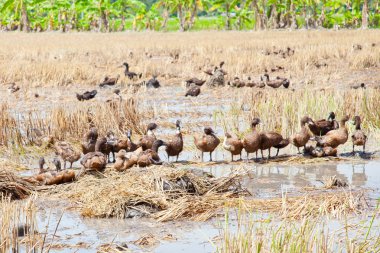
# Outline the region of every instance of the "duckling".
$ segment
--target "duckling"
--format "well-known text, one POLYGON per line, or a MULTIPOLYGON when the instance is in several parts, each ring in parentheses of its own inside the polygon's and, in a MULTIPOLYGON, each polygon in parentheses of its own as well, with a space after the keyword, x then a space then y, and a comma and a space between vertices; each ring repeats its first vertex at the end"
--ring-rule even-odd
POLYGON ((155 140, 156 140, 156 137, 153 131, 154 130, 158 127, 156 123, 149 123, 147 127, 147 134, 140 139, 138 144, 137 145, 142 147, 144 151, 148 149, 151 149, 155 140))
POLYGON ((256 126, 261 123, 260 119, 258 118, 254 118, 251 124, 252 132, 247 134, 243 139, 242 141, 243 147, 245 150, 247 154, 247 159, 249 159, 249 154, 252 153, 256 152, 256 159, 257 157, 257 152, 259 148, 260 142, 260 135, 258 131, 256 130, 256 126))
POLYGON ((108 162, 111 163, 110 156, 111 152, 113 156, 113 160, 112 163, 114 163, 116 159, 115 158, 114 144, 115 140, 114 136, 112 132, 108 132, 106 137, 104 137, 100 138, 101 142, 101 144, 99 147, 99 151, 106 155, 107 159, 108 157, 108 162))
POLYGON ((64 169, 66 169, 66 162, 69 162, 70 164, 70 168, 72 168, 72 164, 80 159, 81 155, 80 152, 77 152, 70 143, 66 142, 56 142, 54 146, 57 154, 61 157, 64 162, 64 169))
POLYGON ((323 119, 317 121, 313 121, 314 123, 308 125, 311 132, 316 136, 321 136, 326 135, 329 131, 340 128, 338 123, 335 119, 335 114, 334 112, 330 112, 328 117, 327 120, 323 119))
POLYGON ((347 142, 348 136, 348 131, 345 125, 345 123, 350 119, 347 115, 341 119, 340 126, 338 129, 332 130, 328 132, 325 136, 317 137, 316 136, 317 145, 322 147, 326 147, 328 146, 334 148, 338 147, 338 146, 343 144, 347 142))
POLYGON ((232 163, 234 161, 233 158, 234 155, 240 155, 240 160, 243 147, 243 144, 241 140, 235 136, 231 136, 229 133, 225 133, 225 137, 223 143, 223 148, 231 153, 231 159, 232 163))
POLYGON ((148 149, 144 151, 140 154, 138 158, 137 165, 140 167, 146 167, 152 165, 160 165, 163 163, 158 155, 158 151, 159 147, 168 145, 163 141, 161 140, 155 140, 153 144, 151 149, 148 149))
POLYGON ((278 156, 280 149, 282 149, 288 146, 290 142, 289 139, 290 138, 284 138, 278 145, 272 146, 275 148, 277 148, 276 158, 278 156))
POLYGON ((102 82, 98 85, 101 87, 107 86, 105 85, 111 86, 115 85, 120 77, 119 73, 116 78, 109 78, 107 75, 104 79, 103 82, 102 82))
POLYGON ((56 169, 57 172, 61 171, 61 162, 58 157, 55 157, 53 160, 53 164, 55 165, 56 169))
POLYGON ((98 138, 98 133, 96 128, 94 127, 93 127, 87 132, 86 132, 81 143, 82 151, 82 152, 84 155, 88 153, 96 151, 95 150, 95 145, 98 138))
POLYGON ((298 151, 299 154, 300 152, 300 147, 304 147, 304 151, 305 150, 305 146, 310 139, 311 138, 308 127, 307 126, 308 124, 312 124, 314 123, 310 117, 307 116, 303 116, 300 122, 301 124, 301 131, 292 135, 290 138, 290 143, 297 147, 298 151))
POLYGON ((192 78, 187 80, 186 81, 186 85, 187 87, 191 85, 192 84, 194 84, 198 86, 202 86, 206 81, 205 80, 201 80, 197 78, 192 78))
POLYGON ((268 159, 270 159, 270 152, 271 148, 276 146, 278 147, 283 140, 283 138, 281 134, 271 131, 263 131, 261 132, 260 133, 260 141, 259 148, 261 151, 262 158, 264 159, 263 153, 263 149, 264 150, 268 149, 268 159))
POLYGON ((267 73, 265 73, 264 76, 266 79, 265 84, 273 88, 278 88, 282 86, 285 86, 283 87, 288 88, 289 86, 289 81, 286 79, 284 79, 278 78, 274 80, 270 80, 269 78, 269 74, 267 73))
POLYGON ((158 88, 160 87, 160 83, 159 82, 156 78, 157 78, 157 76, 153 76, 153 78, 148 81, 146 85, 146 87, 151 88, 158 88))
POLYGON ((13 83, 8 87, 8 91, 11 93, 14 93, 20 90, 20 87, 15 84, 17 83, 13 83))
POLYGON ((170 156, 176 156, 176 163, 178 160, 179 154, 182 152, 183 148, 183 139, 181 131, 181 127, 180 124, 181 124, 180 120, 177 120, 176 123, 177 132, 176 133, 167 143, 166 141, 166 151, 168 158, 168 162, 170 158, 170 156))
POLYGON ((199 95, 201 90, 200 91, 200 87, 196 86, 194 86, 189 89, 187 91, 185 95, 185 97, 189 96, 196 97, 199 95))
POLYGON ((367 137, 361 129, 361 120, 360 116, 355 116, 353 120, 354 120, 353 124, 355 125, 355 131, 353 135, 351 137, 353 144, 353 152, 351 153, 355 154, 355 150, 354 149, 355 145, 358 146, 363 146, 363 154, 365 151, 365 147, 367 139, 367 137))
POLYGON ((206 152, 210 152, 210 161, 212 161, 212 153, 216 148, 219 145, 220 141, 219 139, 215 134, 211 127, 205 127, 203 136, 200 138, 194 136, 194 142, 196 146, 201 152, 202 161, 203 163, 203 153, 206 152))
POLYGON ((80 94, 76 93, 76 96, 79 101, 88 100, 92 99, 96 96, 97 92, 97 90, 93 90, 91 91, 87 91, 82 94, 80 94))
POLYGON ((88 153, 82 158, 81 163, 85 169, 95 170, 97 171, 102 170, 105 168, 107 163, 107 159, 106 155, 101 152, 101 147, 105 145, 107 141, 107 139, 105 138, 101 138, 96 141, 95 150, 96 151, 88 153))
POLYGON ((124 74, 131 80, 135 78, 136 77, 140 78, 142 77, 142 73, 138 74, 134 72, 129 71, 129 64, 126 62, 124 62, 123 65, 125 68, 124 74))

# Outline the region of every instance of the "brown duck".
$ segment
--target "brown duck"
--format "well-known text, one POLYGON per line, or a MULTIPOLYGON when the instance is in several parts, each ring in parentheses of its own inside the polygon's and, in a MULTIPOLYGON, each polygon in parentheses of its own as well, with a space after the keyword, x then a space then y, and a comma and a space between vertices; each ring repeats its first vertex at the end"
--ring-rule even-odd
POLYGON ((250 78, 252 77, 248 77, 248 81, 246 82, 245 87, 252 87, 250 88, 255 87, 258 85, 255 81, 254 81, 250 78))
POLYGON ((90 152, 94 152, 95 150, 95 145, 98 138, 98 133, 96 128, 94 127, 93 127, 87 132, 86 132, 81 143, 82 149, 82 153, 85 154, 86 154, 90 152))
POLYGON ((131 80, 135 78, 136 77, 140 78, 142 77, 142 73, 138 74, 134 72, 131 72, 129 69, 129 64, 126 62, 124 62, 123 65, 125 68, 124 74, 131 80))
POLYGON ((181 127, 180 124, 181 124, 180 120, 177 120, 176 123, 176 127, 177 131, 175 135, 167 142, 166 143, 166 152, 168 157, 168 161, 169 161, 171 156, 176 156, 176 163, 178 160, 179 155, 182 151, 183 149, 183 139, 181 131, 181 127))
POLYGON ((317 137, 319 136, 316 137, 317 145, 323 147, 330 147, 335 148, 347 142, 348 136, 348 132, 347 128, 345 124, 349 120, 349 116, 346 116, 341 119, 340 123, 340 127, 337 129, 329 131, 325 136, 317 137))
POLYGON ((205 127, 204 129, 204 133, 201 138, 194 136, 194 142, 198 150, 199 149, 201 151, 201 155, 202 161, 203 163, 203 153, 206 152, 210 152, 210 161, 212 161, 212 153, 216 148, 219 145, 220 141, 219 139, 215 134, 211 127, 205 127))
POLYGON ((186 86, 191 86, 189 85, 194 84, 198 86, 202 86, 206 81, 205 80, 201 80, 197 78, 191 78, 187 80, 186 81, 186 86))
POLYGON ((247 159, 249 158, 249 154, 252 153, 256 153, 256 159, 257 157, 257 153, 259 149, 260 141, 260 135, 258 131, 256 130, 256 126, 261 123, 260 119, 258 118, 254 118, 251 124, 252 132, 248 133, 243 139, 242 141, 243 147, 247 153, 247 159))
POLYGON ((312 133, 316 136, 321 136, 326 135, 329 131, 340 128, 338 123, 335 119, 335 114, 334 112, 330 112, 328 117, 327 120, 323 119, 316 121, 312 121, 314 122, 313 124, 309 124, 309 128, 312 133))
POLYGON ((154 141, 156 141, 156 137, 153 131, 159 126, 155 123, 149 123, 147 127, 147 132, 139 141, 138 146, 141 146, 144 151, 152 148, 154 141))
POLYGON ((94 98, 96 96, 97 92, 97 90, 93 90, 91 91, 87 91, 82 94, 80 94, 76 93, 76 96, 79 101, 89 100, 94 98))
POLYGON ((94 170, 98 171, 102 170, 106 167, 107 161, 107 156, 101 152, 101 148, 106 144, 107 140, 107 139, 103 137, 96 141, 95 150, 95 152, 92 152, 88 153, 82 158, 81 163, 84 167, 86 169, 94 170))
POLYGON ((265 84, 273 88, 278 88, 282 86, 285 86, 283 87, 288 88, 290 84, 289 80, 284 78, 280 78, 278 77, 274 80, 270 80, 269 78, 269 74, 267 73, 265 73, 264 76, 266 79, 265 84))
POLYGON ((111 163, 110 155, 112 152, 113 157, 113 161, 111 162, 115 162, 115 152, 114 148, 115 140, 114 134, 112 132, 108 132, 106 137, 99 138, 101 143, 99 147, 99 151, 106 155, 107 158, 109 163, 111 163))
POLYGON ((240 88, 245 87, 245 85, 246 85, 244 81, 240 80, 240 78, 239 77, 235 77, 233 80, 233 81, 230 82, 229 80, 228 85, 230 86, 240 88))
POLYGON ((280 149, 282 149, 288 146, 290 142, 289 139, 290 138, 284 138, 279 144, 274 146, 274 148, 278 149, 277 150, 276 157, 278 156, 280 149))
POLYGON ((225 133, 225 135, 223 143, 223 148, 231 153, 231 161, 235 161, 233 159, 234 155, 240 155, 240 160, 243 147, 243 143, 242 142, 239 138, 235 136, 231 136, 231 134, 227 133, 225 133))
POLYGON ((355 116, 353 120, 354 120, 353 124, 355 125, 355 131, 351 137, 353 144, 353 155, 355 152, 354 147, 357 146, 363 146, 363 152, 365 152, 365 147, 367 139, 367 137, 361 129, 361 120, 360 116, 355 116))
POLYGON ((147 167, 151 165, 160 165, 163 163, 162 162, 158 154, 158 151, 159 147, 164 146, 168 145, 167 144, 161 140, 155 140, 153 144, 151 149, 148 149, 144 151, 139 155, 137 163, 140 167, 147 167))
POLYGON ((131 138, 132 132, 133 131, 129 130, 127 132, 127 136, 126 140, 125 138, 118 139, 115 145, 114 146, 114 150, 115 152, 119 152, 121 150, 126 150, 127 152, 131 152, 135 151, 138 147, 138 145, 133 142, 131 138))
POLYGON ((300 147, 304 147, 305 150, 305 146, 310 139, 311 137, 308 127, 308 124, 312 124, 314 123, 310 117, 306 116, 304 116, 301 120, 301 131, 292 135, 289 139, 292 144, 298 149, 298 153, 300 153, 300 147))
POLYGON ((189 88, 186 93, 185 96, 186 97, 188 96, 197 97, 200 93, 201 92, 200 87, 196 86, 189 88))
POLYGON ((101 87, 107 86, 111 86, 115 85, 120 77, 120 75, 116 75, 118 76, 114 78, 109 78, 107 75, 104 79, 103 82, 102 82, 98 85, 101 87))
POLYGON ((263 154, 263 150, 269 149, 268 150, 268 160, 270 157, 270 152, 271 148, 277 146, 278 148, 280 144, 283 140, 283 138, 281 134, 271 131, 264 131, 260 132, 260 141, 259 148, 261 151, 262 158, 264 158, 263 154))

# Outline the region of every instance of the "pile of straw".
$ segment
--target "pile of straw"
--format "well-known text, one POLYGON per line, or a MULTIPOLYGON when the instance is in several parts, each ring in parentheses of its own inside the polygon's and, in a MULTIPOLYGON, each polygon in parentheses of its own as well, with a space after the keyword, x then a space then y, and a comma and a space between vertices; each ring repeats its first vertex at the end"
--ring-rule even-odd
POLYGON ((167 221, 186 217, 197 220, 205 220, 215 215, 219 208, 223 206, 224 201, 228 198, 237 197, 246 194, 239 184, 240 178, 243 174, 232 174, 226 177, 218 178, 202 175, 198 175, 191 171, 159 166, 155 166, 144 169, 138 168, 133 168, 122 174, 107 170, 106 174, 100 174, 100 176, 86 175, 75 182, 67 185, 58 185, 49 190, 48 194, 61 198, 67 198, 74 202, 79 203, 79 207, 83 216, 88 217, 99 217, 106 218, 110 217, 127 218, 138 216, 144 216, 156 218, 160 221, 167 221))
POLYGON ((5 195, 3 196, 9 197, 13 200, 19 199, 23 199, 29 196, 34 190, 34 185, 32 184, 28 181, 16 175, 12 172, 8 170, 2 169, 0 169, 0 195, 5 195))

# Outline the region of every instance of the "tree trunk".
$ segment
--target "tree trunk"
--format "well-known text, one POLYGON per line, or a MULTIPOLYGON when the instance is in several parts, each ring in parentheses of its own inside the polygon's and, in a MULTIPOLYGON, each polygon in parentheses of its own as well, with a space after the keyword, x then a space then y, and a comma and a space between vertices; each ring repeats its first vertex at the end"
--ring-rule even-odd
POLYGON ((362 0, 364 1, 362 11, 362 29, 367 29, 368 27, 368 0, 362 0))
POLYGON ((183 13, 182 5, 180 4, 179 3, 178 10, 178 16, 180 23, 180 31, 183 32, 185 31, 185 21, 183 13))
POLYGON ((229 3, 226 3, 226 22, 225 27, 226 25, 226 30, 231 30, 231 25, 230 16, 229 3))
POLYGON ((296 14, 295 12, 294 1, 292 0, 290 8, 291 18, 291 25, 290 27, 293 31, 293 29, 297 29, 296 14))
POLYGON ((30 32, 30 27, 28 15, 27 10, 26 4, 24 1, 22 4, 22 28, 24 32, 30 32))
POLYGON ((194 4, 194 7, 191 13, 190 21, 189 24, 188 29, 191 29, 193 26, 195 22, 195 18, 197 14, 198 11, 196 1, 194 4))
POLYGON ((161 28, 162 30, 166 30, 167 26, 167 24, 169 17, 169 11, 165 6, 163 14, 163 22, 161 28))

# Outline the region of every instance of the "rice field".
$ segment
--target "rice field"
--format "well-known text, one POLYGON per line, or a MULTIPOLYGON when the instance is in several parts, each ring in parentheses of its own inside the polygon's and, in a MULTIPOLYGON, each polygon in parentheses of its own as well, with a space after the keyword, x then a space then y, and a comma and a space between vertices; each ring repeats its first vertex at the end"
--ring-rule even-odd
MULTIPOLYGON (((355 30, 327 31, 302 31, 152 33, 44 33, 38 34, 0 33, 0 192, 2 196, 0 213, 0 248, 2 252, 144 252, 193 251, 208 252, 377 252, 380 248, 378 229, 378 203, 380 196, 379 182, 380 100, 380 33, 376 30, 355 30), (300 120, 307 115, 315 122, 326 117, 334 111, 338 122, 347 115, 348 140, 338 146, 336 156, 313 157, 307 154, 298 154, 295 146, 291 143, 267 159, 260 156, 247 160, 245 151, 233 161, 224 144, 225 132, 231 133, 242 139, 251 132, 251 121, 260 117, 259 131, 273 131, 290 140, 301 128, 300 120), (131 140, 136 143, 147 134, 147 124, 154 122, 158 125, 153 134, 168 145, 178 129, 176 120, 180 120, 184 146, 177 161, 168 157, 164 147, 157 149, 160 163, 149 167, 133 166, 123 171, 116 171, 114 163, 109 163, 100 171, 84 169, 83 139, 91 127, 95 127, 100 137, 108 138, 111 130, 116 141, 126 139, 128 130, 132 132, 131 140), (56 159, 63 163, 62 142, 80 155, 80 159, 74 161, 72 170, 76 176, 72 181, 50 186, 38 176, 64 177, 58 170, 56 159), (193 138, 202 136, 204 127, 211 127, 220 142, 212 154, 213 161, 204 153, 204 163, 193 138), (255 87, 237 87, 236 83, 260 82, 265 72, 274 80, 278 76, 290 81, 289 88, 255 87), (353 155, 351 135, 355 132, 353 117, 361 116, 361 128, 367 137, 366 147, 357 146, 353 155), (225 86, 208 85, 213 77, 204 72, 222 63, 225 86), (192 78, 204 80, 198 97, 185 97, 188 88, 185 81, 192 78), (76 95, 97 89, 95 98, 80 102, 76 95), (131 80, 124 73, 124 61, 137 76, 131 80), (160 88, 148 88, 148 81, 155 76, 160 83, 160 88), (116 77, 115 85, 98 85, 116 77), (20 228, 27 228, 27 233, 20 232, 20 228), (41 156, 45 162, 40 170, 41 156)), ((307 145, 319 145, 320 136, 312 136, 307 145)), ((125 161, 132 161, 132 153, 125 161)))

